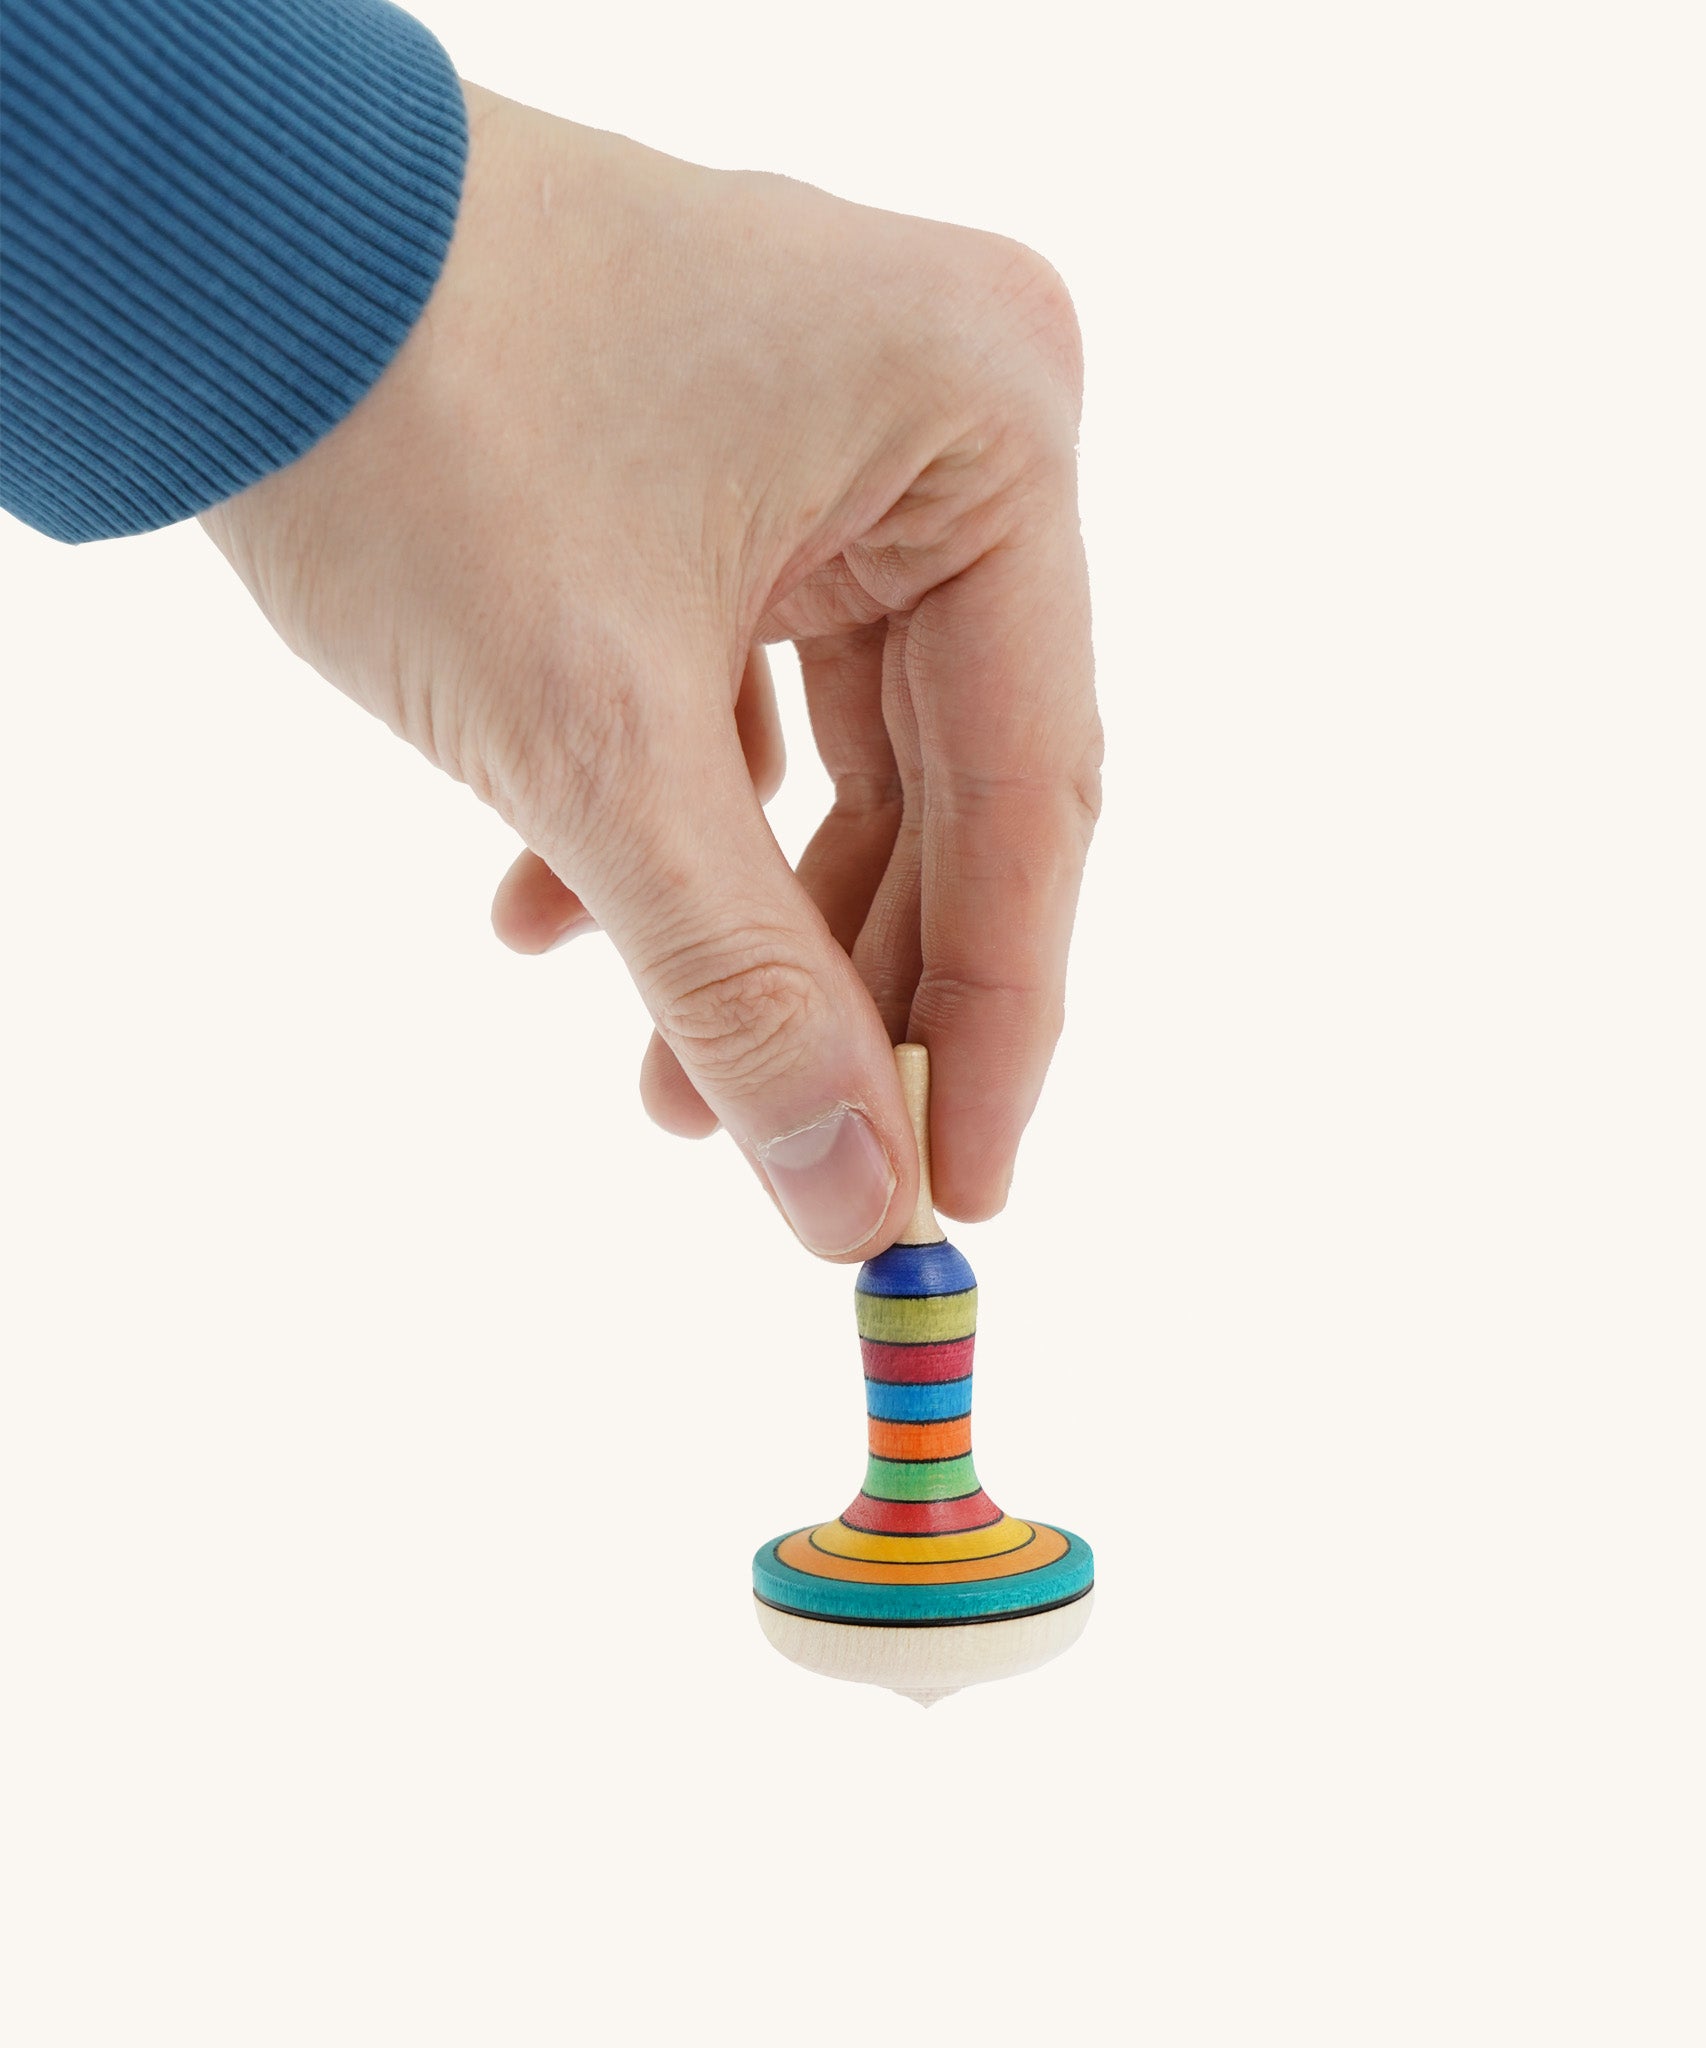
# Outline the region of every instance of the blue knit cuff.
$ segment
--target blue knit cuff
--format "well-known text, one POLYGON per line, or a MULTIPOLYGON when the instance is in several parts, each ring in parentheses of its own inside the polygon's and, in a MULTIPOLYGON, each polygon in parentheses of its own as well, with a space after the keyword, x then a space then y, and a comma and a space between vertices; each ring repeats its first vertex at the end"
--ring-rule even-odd
POLYGON ((382 373, 416 320, 441 271, 456 217, 468 141, 460 84, 444 51, 420 23, 378 0, 0 0, 0 504, 46 534, 71 542, 155 529, 205 509, 295 459, 347 414, 382 373))

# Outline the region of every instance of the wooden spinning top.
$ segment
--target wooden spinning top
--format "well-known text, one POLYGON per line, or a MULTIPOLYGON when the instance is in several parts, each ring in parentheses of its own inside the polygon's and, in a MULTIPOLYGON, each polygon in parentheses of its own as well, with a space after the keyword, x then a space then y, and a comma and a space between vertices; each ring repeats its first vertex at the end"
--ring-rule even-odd
POLYGON ((1083 1630, 1091 1609, 1094 1568, 1090 1546, 1069 1531, 1004 1515, 980 1485, 972 1462, 970 1417, 977 1287, 967 1260, 946 1241, 934 1215, 930 1183, 928 1054, 922 1045, 901 1045, 895 1056, 917 1139, 920 1173, 918 1204, 900 1242, 861 1267, 855 1296, 867 1395, 869 1456, 863 1488, 838 1520, 790 1532, 761 1548, 752 1563, 756 1611, 768 1640, 789 1659, 823 1675, 891 1687, 926 1706, 967 1685, 1031 1670, 1069 1647, 1083 1630))

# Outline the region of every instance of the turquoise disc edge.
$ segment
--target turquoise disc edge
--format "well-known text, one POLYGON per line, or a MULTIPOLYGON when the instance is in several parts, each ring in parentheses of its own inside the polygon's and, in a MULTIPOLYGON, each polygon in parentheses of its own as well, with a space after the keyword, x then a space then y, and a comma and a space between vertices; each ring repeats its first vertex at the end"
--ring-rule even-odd
POLYGON ((1067 1541, 1066 1553, 1042 1569, 1001 1578, 923 1585, 900 1585, 820 1578, 782 1563, 775 1552, 795 1531, 789 1531, 761 1547, 752 1561, 753 1589, 758 1598, 774 1608, 815 1619, 895 1625, 940 1625, 1000 1619, 1067 1604, 1088 1592, 1094 1583, 1094 1556, 1089 1544, 1072 1532, 1052 1524, 1067 1541))

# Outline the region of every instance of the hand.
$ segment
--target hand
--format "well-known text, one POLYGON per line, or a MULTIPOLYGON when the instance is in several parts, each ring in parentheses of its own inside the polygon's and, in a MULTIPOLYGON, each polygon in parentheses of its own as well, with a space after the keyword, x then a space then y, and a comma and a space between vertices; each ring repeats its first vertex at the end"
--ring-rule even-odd
POLYGON ((469 89, 472 150, 462 213, 444 273, 420 323, 372 393, 306 457, 204 516, 204 523, 292 649, 502 813, 527 844, 493 907, 499 935, 526 952, 597 922, 621 951, 658 1028, 641 1077, 650 1113, 683 1136, 724 1125, 760 1169, 802 1240, 827 1257, 865 1256, 890 1241, 912 1209, 917 1167, 889 1044, 908 1036, 932 1048, 934 1191, 949 1214, 976 1219, 999 1208, 1060 1027, 1068 937, 1098 800, 1100 748, 1074 482, 1082 364, 1065 288, 1040 257, 1000 238, 856 207, 779 177, 706 171, 469 89), (783 764, 762 643, 796 641, 815 738, 837 792, 795 875, 762 816, 783 764))

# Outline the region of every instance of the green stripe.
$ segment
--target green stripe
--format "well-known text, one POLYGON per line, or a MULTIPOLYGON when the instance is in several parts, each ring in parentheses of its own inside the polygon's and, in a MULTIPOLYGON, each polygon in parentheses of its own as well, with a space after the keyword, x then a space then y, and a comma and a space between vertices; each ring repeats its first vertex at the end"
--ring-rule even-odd
POLYGON ((978 1491, 978 1483, 971 1454, 954 1459, 926 1461, 897 1461, 870 1455, 863 1491, 872 1498, 902 1501, 936 1500, 963 1496, 978 1491))
POLYGON ((915 1297, 886 1297, 860 1293, 856 1295, 858 1330, 862 1338, 885 1342, 912 1343, 955 1341, 973 1334, 976 1327, 977 1288, 953 1294, 915 1297))

